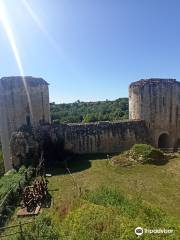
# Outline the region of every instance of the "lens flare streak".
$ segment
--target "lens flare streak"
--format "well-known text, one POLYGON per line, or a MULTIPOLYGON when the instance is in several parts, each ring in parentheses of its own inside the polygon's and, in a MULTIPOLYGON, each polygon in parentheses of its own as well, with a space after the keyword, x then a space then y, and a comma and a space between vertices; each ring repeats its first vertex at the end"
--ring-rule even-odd
POLYGON ((19 52, 17 47, 16 44, 15 38, 10 24, 7 16, 6 9, 4 5, 2 0, 0 0, 0 22, 2 25, 5 31, 9 41, 11 47, 17 64, 25 89, 27 96, 28 101, 31 115, 32 120, 33 122, 33 116, 31 100, 28 90, 26 82, 24 77, 24 73, 22 63, 21 61, 19 52))
POLYGON ((44 26, 36 13, 32 8, 28 2, 26 1, 28 0, 22 0, 22 2, 28 12, 33 20, 37 25, 38 27, 42 32, 48 40, 50 43, 56 50, 57 51, 62 54, 62 50, 51 35, 48 32, 44 26))

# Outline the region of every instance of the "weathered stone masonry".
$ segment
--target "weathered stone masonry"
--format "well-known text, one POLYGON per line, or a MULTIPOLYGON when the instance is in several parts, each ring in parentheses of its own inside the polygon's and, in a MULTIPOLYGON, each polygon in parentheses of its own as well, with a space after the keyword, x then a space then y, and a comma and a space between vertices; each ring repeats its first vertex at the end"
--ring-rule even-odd
POLYGON ((113 153, 128 149, 135 143, 150 143, 156 147, 165 148, 175 148, 180 147, 180 83, 173 79, 145 79, 132 83, 129 88, 129 121, 107 122, 102 122, 83 124, 64 124, 56 125, 50 124, 49 92, 47 82, 40 78, 25 77, 26 84, 31 102, 30 106, 24 84, 21 77, 10 77, 0 79, 0 130, 5 166, 6 171, 15 166, 21 164, 27 157, 37 153, 40 143, 37 136, 39 128, 42 136, 47 133, 54 142, 59 138, 63 139, 65 149, 79 154, 92 153, 113 153), (30 125, 34 129, 33 134, 19 131, 23 125, 30 125))
POLYGON ((138 120, 140 121, 133 121, 111 122, 101 122, 85 124, 73 124, 61 125, 63 129, 63 135, 65 142, 65 148, 71 150, 76 153, 110 153, 119 152, 126 149, 130 148, 133 144, 137 143, 148 142, 148 137, 147 139, 148 134, 146 126, 145 121, 138 120))
POLYGON ((48 83, 41 78, 36 78, 28 77, 24 77, 25 85, 21 77, 5 77, 0 79, 0 133, 3 153, 5 169, 8 170, 12 168, 12 163, 9 143, 11 138, 12 133, 18 129, 23 125, 27 125, 31 124, 36 127, 40 122, 50 122, 49 92, 48 87, 48 83), (29 93, 25 92, 27 87, 28 92, 29 93))
POLYGON ((83 124, 64 124, 56 125, 52 124, 44 125, 38 127, 34 129, 33 133, 30 133, 18 131, 19 132, 13 134, 11 139, 11 143, 12 161, 14 165, 20 165, 22 162, 27 160, 29 155, 32 158, 37 160, 38 156, 38 149, 42 149, 45 153, 47 149, 42 148, 42 147, 48 136, 52 143, 56 143, 58 139, 62 140, 64 144, 64 150, 79 154, 104 153, 111 153, 120 152, 124 150, 129 149, 133 144, 138 143, 149 143, 148 130, 144 121, 139 120, 137 121, 109 122, 103 122, 83 124))
POLYGON ((132 83, 129 88, 129 119, 138 119, 145 120, 147 125, 149 129, 150 135, 153 141, 153 143, 156 147, 173 148, 180 147, 180 83, 174 79, 160 79, 143 79, 139 81, 132 83))

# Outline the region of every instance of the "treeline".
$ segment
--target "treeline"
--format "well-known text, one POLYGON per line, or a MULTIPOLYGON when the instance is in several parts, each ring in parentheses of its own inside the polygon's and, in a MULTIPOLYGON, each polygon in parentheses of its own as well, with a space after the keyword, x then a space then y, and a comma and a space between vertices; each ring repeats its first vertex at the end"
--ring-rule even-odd
POLYGON ((100 121, 112 121, 128 119, 128 98, 120 98, 113 101, 108 100, 104 101, 90 102, 83 102, 79 101, 79 100, 73 103, 69 103, 57 104, 55 102, 51 103, 50 104, 52 122, 57 123, 55 124, 64 123, 73 123, 84 122, 84 123, 100 121))

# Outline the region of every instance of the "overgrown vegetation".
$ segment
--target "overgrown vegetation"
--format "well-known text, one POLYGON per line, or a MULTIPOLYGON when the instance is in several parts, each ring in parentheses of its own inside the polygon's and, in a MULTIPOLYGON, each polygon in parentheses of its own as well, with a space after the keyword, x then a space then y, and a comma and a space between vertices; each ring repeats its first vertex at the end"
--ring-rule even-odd
MULTIPOLYGON (((115 188, 104 187, 100 187, 95 191, 88 193, 85 198, 87 200, 78 208, 69 213, 63 222, 61 226, 61 234, 62 239, 104 239, 102 240, 111 239, 121 239, 125 240, 137 238, 134 233, 134 229, 138 226, 149 228, 162 228, 173 229, 174 233, 170 236, 164 235, 162 234, 155 239, 175 239, 179 230, 178 225, 172 220, 160 209, 144 203, 142 202, 141 198, 131 199, 127 198, 124 194, 115 188)), ((144 235, 143 239, 151 239, 153 236, 144 235)))
POLYGON ((26 169, 23 165, 19 170, 18 172, 15 170, 14 169, 9 171, 7 174, 0 178, 0 205, 2 201, 5 196, 12 188, 16 188, 16 187, 21 179, 23 174, 25 173, 26 169))
MULTIPOLYGON (((50 193, 52 194, 53 204, 50 209, 45 209, 35 218, 36 224, 22 226, 24 234, 30 234, 31 238, 25 239, 38 239, 38 233, 43 240, 48 238, 43 237, 45 228, 47 227, 47 233, 52 232, 55 237, 50 239, 57 239, 75 240, 94 239, 101 240, 108 239, 126 240, 128 235, 131 240, 138 239, 134 233, 134 228, 138 226, 151 229, 156 227, 161 228, 174 229, 173 235, 151 234, 146 234, 140 237, 142 239, 171 239, 178 240, 180 235, 178 226, 180 210, 179 206, 180 198, 180 187, 178 183, 180 179, 180 158, 171 159, 167 164, 158 166, 150 164, 137 164, 132 167, 112 167, 107 160, 105 155, 99 155, 78 156, 69 162, 68 166, 72 173, 72 177, 61 167, 52 168, 47 171, 53 175, 48 178, 50 193), (77 185, 73 182, 75 181, 82 190, 80 198, 77 189, 77 185), (44 217, 49 219, 47 222, 44 217)), ((19 224, 19 220, 27 223, 30 219, 34 222, 33 218, 26 218, 20 219, 14 214, 10 220, 9 225, 19 224)), ((14 233, 15 229, 7 229, 4 234, 14 233)), ((19 235, 13 235, 13 239, 19 235)), ((10 237, 6 239, 12 239, 12 235, 10 237)))
POLYGON ((167 160, 163 152, 158 149, 157 149, 150 145, 146 144, 134 144, 131 149, 125 152, 115 156, 112 159, 112 163, 116 165, 117 164, 124 166, 132 165, 140 163, 143 164, 148 164, 146 163, 153 164, 158 164, 156 165, 164 164, 167 160))
POLYGON ((18 202, 20 198, 19 199, 20 192, 25 185, 29 182, 33 174, 33 170, 31 167, 27 169, 25 169, 27 168, 23 166, 19 169, 18 173, 15 169, 11 170, 5 175, 0 178, 0 226, 3 226, 7 219, 11 214, 15 208, 16 203, 18 202))
POLYGON ((146 144, 136 144, 130 149, 129 153, 133 159, 134 159, 138 162, 145 164, 146 163, 153 163, 158 164, 158 161, 163 161, 165 157, 164 156, 163 152, 158 149, 157 149, 150 145, 146 144))
POLYGON ((114 101, 105 100, 107 101, 89 102, 83 102, 77 101, 73 103, 63 104, 55 104, 54 102, 50 104, 51 113, 52 121, 55 123, 71 123, 84 122, 84 123, 100 121, 111 121, 128 119, 128 98, 120 98, 114 101))
POLYGON ((22 232, 17 235, 16 235, 12 238, 15 240, 31 240, 42 239, 55 240, 59 240, 59 234, 56 227, 52 221, 51 215, 42 213, 42 214, 37 217, 33 223, 28 225, 28 226, 23 227, 22 232))
POLYGON ((53 222, 52 215, 46 214, 39 215, 34 223, 22 229, 24 233, 23 238, 17 235, 14 239, 21 240, 39 239, 43 238, 48 239, 77 240, 94 239, 98 240, 121 239, 125 240, 134 239, 138 239, 133 230, 138 226, 153 229, 153 228, 172 229, 173 233, 168 235, 166 234, 162 234, 154 236, 146 234, 141 239, 176 239, 180 230, 177 223, 166 214, 163 210, 143 202, 140 195, 133 199, 128 198, 124 193, 113 187, 108 187, 102 186, 95 190, 87 193, 80 198, 76 199, 79 203, 74 206, 66 215, 63 219, 59 219, 58 226, 53 222))

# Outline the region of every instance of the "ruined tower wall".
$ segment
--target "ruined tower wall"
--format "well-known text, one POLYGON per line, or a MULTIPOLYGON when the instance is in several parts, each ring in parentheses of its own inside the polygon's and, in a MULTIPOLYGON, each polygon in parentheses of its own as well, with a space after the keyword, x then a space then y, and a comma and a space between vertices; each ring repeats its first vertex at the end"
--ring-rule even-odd
POLYGON ((63 135, 65 143, 65 148, 71 150, 75 153, 85 154, 86 153, 113 153, 118 152, 129 149, 133 144, 138 143, 148 143, 148 129, 147 129, 144 121, 120 121, 118 122, 102 122, 83 124, 67 124, 61 126, 61 135, 63 135))
POLYGON ((173 79, 149 79, 145 80, 142 80, 132 83, 129 88, 129 120, 137 119, 141 119, 146 121, 147 126, 150 130, 154 143, 154 145, 158 146, 158 140, 159 136, 163 133, 167 133, 170 137, 170 147, 173 147, 180 136, 179 130, 180 124, 180 83, 173 79))
POLYGON ((6 171, 12 168, 12 163, 10 157, 10 153, 9 144, 12 132, 16 131, 20 127, 25 124, 27 125, 30 124, 34 126, 38 125, 39 121, 50 122, 49 94, 48 89, 48 85, 43 79, 39 78, 25 77, 25 80, 29 96, 28 96, 23 82, 21 77, 8 77, 0 79, 0 126, 1 138, 3 154, 4 162, 6 171))

